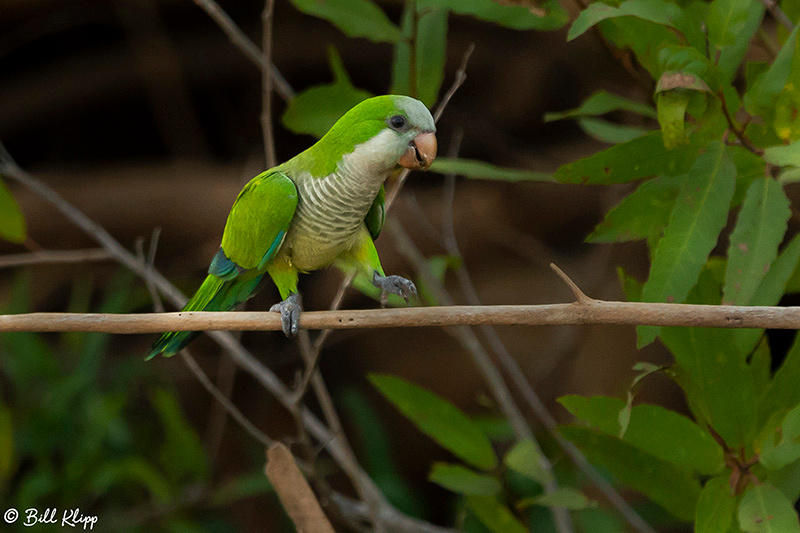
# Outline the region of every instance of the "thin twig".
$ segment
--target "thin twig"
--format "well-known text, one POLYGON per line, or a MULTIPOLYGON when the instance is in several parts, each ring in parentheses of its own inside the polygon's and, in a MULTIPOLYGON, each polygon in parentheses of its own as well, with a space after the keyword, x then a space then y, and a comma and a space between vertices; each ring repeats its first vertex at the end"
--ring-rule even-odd
POLYGON ((720 100, 723 113, 729 126, 729 130, 734 133, 739 140, 742 146, 756 155, 763 156, 764 150, 755 147, 747 136, 746 136, 744 128, 738 128, 735 123, 729 111, 725 97, 722 91, 718 91, 717 95, 720 100))
MULTIPOLYGON (((462 255, 455 236, 454 217, 455 191, 455 174, 445 175, 444 193, 442 213, 442 227, 443 243, 448 254, 461 260, 461 265, 457 270, 457 274, 462 290, 467 297, 469 303, 473 305, 481 305, 479 299, 463 261, 462 255)), ((558 490, 558 483, 553 472, 552 464, 543 451, 538 441, 531 432, 530 441, 536 450, 539 458, 539 466, 546 474, 546 479, 544 485, 545 492, 552 493, 558 490)), ((509 374, 509 361, 503 359, 514 360, 503 346, 495 330, 490 326, 480 326, 486 336, 491 338, 496 342, 490 343, 490 347, 494 346, 495 353, 509 374)), ((566 509, 552 506, 550 510, 553 515, 557 531, 565 533, 574 531, 569 513, 566 509)), ((463 136, 463 131, 458 129, 455 133, 448 152, 448 157, 457 158, 463 136)), ((512 382, 517 378, 527 384, 521 369, 517 368, 518 373, 509 375, 512 382)), ((440 283, 438 289, 442 291, 446 290, 443 283, 440 283)))
MULTIPOLYGON (((603 478, 573 443, 565 439, 557 430, 557 423, 539 396, 526 378, 521 368, 500 338, 495 328, 489 325, 481 325, 480 329, 517 392, 523 399, 539 421, 579 469, 586 474, 633 528, 640 533, 655 533, 653 529, 649 526, 617 491, 614 487, 603 478)), ((443 212, 443 239, 448 254, 462 258, 455 234, 453 210, 455 187, 455 176, 449 174, 446 178, 446 185, 443 212)), ((467 269, 462 266, 455 271, 463 293, 470 305, 481 305, 480 299, 467 269)), ((588 298, 578 286, 556 266, 551 263, 551 267, 567 284, 575 295, 577 300, 581 300, 581 296, 588 298)), ((544 454, 539 454, 545 461, 541 468, 552 468, 544 454)))
POLYGON ((58 264, 81 263, 114 260, 114 257, 106 250, 100 248, 98 249, 68 250, 44 250, 32 252, 16 254, 9 254, 0 256, 0 269, 5 268, 45 264, 58 264))
POLYGON ((791 20, 786 14, 779 6, 777 0, 761 0, 761 2, 765 7, 772 15, 775 19, 791 32, 794 30, 794 25, 791 20))
POLYGON ((193 0, 200 7, 219 25, 233 43, 254 63, 263 71, 268 72, 272 77, 276 92, 287 102, 291 101, 295 96, 295 92, 274 64, 267 62, 259 49, 214 0, 193 0))
MULTIPOLYGON (((261 122, 265 152, 266 162, 266 167, 271 168, 277 165, 277 160, 274 141, 272 118, 272 106, 271 102, 272 84, 272 75, 266 70, 262 70, 262 105, 261 122)), ((274 0, 265 0, 265 5, 262 14, 263 37, 262 42, 262 51, 264 60, 267 64, 271 64, 272 50, 272 32, 273 22, 274 0)))

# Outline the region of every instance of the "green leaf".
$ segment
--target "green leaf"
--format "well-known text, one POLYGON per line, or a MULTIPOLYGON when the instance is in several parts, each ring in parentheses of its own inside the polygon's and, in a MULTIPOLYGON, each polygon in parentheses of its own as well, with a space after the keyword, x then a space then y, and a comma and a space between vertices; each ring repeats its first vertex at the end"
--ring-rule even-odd
POLYGON ((554 178, 550 174, 539 172, 498 167, 482 161, 467 159, 442 157, 434 160, 430 170, 444 175, 453 174, 475 179, 497 180, 514 182, 521 181, 552 182, 554 178))
POLYGON ((738 448, 749 443, 757 429, 757 393, 753 374, 746 362, 746 354, 741 353, 734 343, 735 338, 729 331, 712 328, 662 328, 661 339, 672 353, 677 364, 673 369, 676 374, 676 379, 685 392, 693 413, 701 425, 707 424, 715 430, 731 448, 738 448))
POLYGON ((667 225, 671 213, 676 201, 684 176, 679 178, 662 176, 643 183, 636 190, 608 212, 604 219, 586 239, 587 242, 598 243, 621 242, 645 239, 658 236, 667 225))
POLYGON ((739 527, 746 533, 795 533, 800 532, 800 522, 798 522, 798 516, 791 503, 777 488, 767 484, 750 486, 745 492, 739 505, 738 514, 739 527))
POLYGON ((800 459, 800 405, 788 412, 779 427, 775 427, 770 433, 766 435, 759 454, 759 462, 767 469, 773 471, 778 470, 800 459))
POLYGON ((162 466, 165 470, 165 474, 170 476, 175 481, 188 479, 195 480, 206 480, 209 474, 206 454, 198 435, 185 419, 180 406, 174 395, 165 390, 158 389, 152 396, 151 401, 158 414, 163 428, 164 434, 161 444, 161 450, 162 466))
POLYGON ((735 228, 731 235, 728 251, 728 260, 722 304, 749 305, 756 292, 778 254, 778 246, 782 241, 791 213, 788 199, 779 183, 771 178, 765 177, 754 181, 747 191, 735 228))
POLYGON ((617 17, 630 16, 658 24, 679 29, 685 25, 683 11, 675 4, 660 0, 628 0, 615 7, 598 2, 591 4, 579 14, 569 30, 567 40, 572 40, 583 34, 593 26, 604 20, 617 17))
POLYGON ((734 45, 747 24, 749 13, 753 7, 751 1, 735 0, 714 0, 709 7, 706 23, 709 41, 719 49, 734 45))
MULTIPOLYGON (((724 466, 722 450, 709 433, 687 418, 675 412, 654 405, 643 404, 632 407, 629 424, 621 440, 664 461, 708 475, 717 474, 724 466)), ((617 398, 599 396, 588 398, 577 396, 567 396, 557 399, 560 403, 579 419, 610 436, 619 436, 621 430, 618 418, 619 413, 625 408, 625 402, 617 398)))
POLYGON ((688 144, 689 141, 684 129, 686 109, 691 95, 689 91, 681 89, 667 90, 657 94, 657 103, 658 119, 661 129, 665 148, 670 149, 683 145, 688 144))
POLYGON ((403 34, 405 38, 398 41, 395 47, 392 93, 415 96, 430 108, 436 101, 444 78, 446 55, 446 42, 448 23, 448 10, 439 8, 422 8, 414 2, 409 2, 406 6, 403 16, 403 34), (412 90, 409 83, 410 53, 409 41, 415 36, 415 71, 416 87, 412 90), (416 8, 416 19, 412 10, 416 8), (416 36, 411 35, 416 28, 416 36))
POLYGON ((732 80, 735 76, 749 47, 751 40, 760 26, 764 13, 764 7, 761 2, 751 0, 747 10, 747 19, 743 28, 736 37, 734 44, 721 50, 717 63, 720 69, 725 75, 728 81, 732 80))
POLYGON ((591 95, 577 108, 561 112, 549 112, 544 115, 544 122, 549 122, 567 119, 589 116, 597 116, 616 111, 628 111, 640 114, 650 118, 656 118, 656 114, 651 105, 639 102, 605 91, 600 90, 591 95))
POLYGON ((541 468, 541 454, 536 445, 528 438, 517 443, 504 457, 504 463, 509 469, 538 482, 543 485, 552 479, 548 472, 541 468))
POLYGON ((471 465, 484 470, 490 470, 497 466, 498 460, 486 435, 459 409, 448 401, 424 389, 395 376, 382 374, 370 374, 369 378, 373 385, 405 416, 411 420, 418 429, 455 455, 471 465))
POLYGON ((467 505, 472 512, 484 526, 494 533, 529 533, 525 527, 513 514, 507 507, 492 496, 467 496, 467 505))
POLYGON ((562 27, 568 22, 568 13, 554 0, 546 0, 536 4, 515 5, 510 3, 505 4, 490 0, 417 0, 420 8, 434 7, 448 9, 454 13, 471 16, 517 30, 554 30, 562 27))
MULTIPOLYGON (((797 386, 798 376, 800 376, 800 335, 798 335, 786 355, 782 364, 775 373, 770 387, 762 396, 762 401, 759 407, 759 418, 763 421, 769 421, 776 413, 787 412, 800 403, 800 387, 797 386)), ((800 240, 800 235, 795 240, 800 240)))
POLYGON ((611 144, 617 144, 624 143, 642 136, 652 130, 637 127, 617 124, 600 119, 589 117, 582 117, 577 119, 578 126, 589 136, 599 141, 611 144))
MULTIPOLYGON (((705 153, 698 157, 681 189, 664 235, 658 243, 651 265, 650 276, 643 289, 642 300, 652 302, 683 302, 692 286, 697 282, 700 272, 726 223, 728 211, 735 187, 736 169, 732 161, 726 154, 722 142, 712 142, 705 153)), ((637 329, 639 333, 639 348, 648 344, 657 336, 658 328, 641 326, 637 329)))
POLYGON ((737 498, 729 484, 729 475, 720 475, 709 480, 704 486, 699 498, 695 514, 695 533, 728 533, 736 512, 737 498))
POLYGON ((618 267, 617 272, 626 300, 632 302, 640 301, 642 288, 643 288, 643 283, 631 275, 628 274, 622 267, 618 267))
POLYGON ((769 147, 764 150, 764 159, 771 164, 779 166, 791 166, 800 167, 800 141, 796 141, 786 146, 777 146, 769 147))
POLYGON ((752 115, 768 114, 774 107, 774 103, 785 86, 792 71, 792 62, 797 48, 800 44, 799 36, 800 25, 797 25, 781 49, 773 62, 765 72, 757 77, 751 85, 748 84, 748 89, 744 97, 745 109, 752 115))
POLYGON ((339 28, 342 32, 351 37, 364 37, 374 42, 397 42, 402 36, 401 31, 388 19, 386 15, 376 4, 369 0, 291 0, 294 6, 304 13, 327 20, 339 28))
POLYGON ((15 243, 22 243, 27 237, 25 220, 15 200, 1 179, 0 179, 0 238, 15 243))
POLYGON ((273 489, 268 479, 263 472, 258 471, 248 474, 244 474, 231 480, 220 487, 215 489, 210 496, 210 502, 212 506, 219 507, 225 507, 243 499, 260 496, 273 491, 273 489))
POLYGON ((461 465, 438 462, 434 462, 430 473, 428 479, 444 488, 456 493, 464 495, 491 496, 499 493, 502 488, 498 479, 489 475, 476 473, 472 470, 461 465))
POLYGON ((684 174, 689 170, 697 156, 700 147, 705 145, 705 141, 691 137, 689 145, 670 150, 665 148, 661 131, 654 131, 625 143, 614 146, 588 157, 561 166, 553 175, 555 180, 563 183, 600 184, 626 183, 637 179, 660 175, 676 176, 684 174))
POLYGON ((779 489, 789 501, 796 501, 800 496, 800 460, 799 460, 777 471, 769 472, 764 481, 769 484, 779 489))
POLYGON ((666 26, 658 25, 644 20, 630 17, 603 20, 598 26, 604 36, 620 49, 632 49, 638 61, 650 74, 654 79, 658 79, 663 70, 660 65, 659 58, 659 53, 666 45, 677 45, 681 42, 675 32, 666 26))
POLYGON ((516 503, 516 507, 520 509, 536 505, 553 508, 562 508, 576 511, 598 506, 596 502, 590 499, 579 490, 569 487, 561 487, 551 492, 545 493, 535 497, 525 498, 516 503))
POLYGON ((657 458, 617 438, 590 429, 564 425, 560 429, 561 434, 580 448, 591 462, 605 468, 624 484, 636 489, 681 520, 690 521, 694 518, 694 511, 700 492, 700 486, 692 472, 657 458))
POLYGON ((342 64, 340 56, 334 49, 329 48, 329 59, 335 79, 334 83, 312 87, 301 92, 290 102, 281 118, 284 126, 292 132, 312 135, 319 138, 323 136, 335 123, 341 116, 356 104, 372 96, 369 92, 358 89, 353 86, 342 64))

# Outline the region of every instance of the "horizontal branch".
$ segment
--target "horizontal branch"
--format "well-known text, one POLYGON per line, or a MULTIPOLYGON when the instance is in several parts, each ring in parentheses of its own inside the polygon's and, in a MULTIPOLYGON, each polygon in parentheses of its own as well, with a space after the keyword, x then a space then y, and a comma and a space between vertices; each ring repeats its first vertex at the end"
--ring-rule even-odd
MULTIPOLYGON (((526 326, 596 324, 737 328, 800 329, 800 307, 757 307, 604 301, 588 298, 584 301, 564 304, 480 306, 452 306, 304 312, 300 318, 300 327, 306 329, 338 329, 416 327, 435 327, 465 325, 526 326)), ((269 312, 173 312, 172 313, 126 314, 35 313, 0 316, 0 331, 25 331, 48 332, 75 331, 134 334, 174 331, 247 330, 281 330, 280 314, 269 312)))

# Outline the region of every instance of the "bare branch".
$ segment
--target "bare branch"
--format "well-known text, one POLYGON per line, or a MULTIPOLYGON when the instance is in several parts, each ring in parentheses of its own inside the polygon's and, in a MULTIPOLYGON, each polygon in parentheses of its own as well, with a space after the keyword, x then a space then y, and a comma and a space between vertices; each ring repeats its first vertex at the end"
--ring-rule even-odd
POLYGON ((463 84, 467 79, 466 70, 469 60, 475 48, 474 42, 470 44, 462 57, 461 63, 456 73, 453 83, 438 105, 434 113, 434 119, 437 123, 445 109, 456 92, 463 84))
POLYGON ((550 263, 550 268, 565 282, 572 292, 576 299, 576 303, 583 304, 591 302, 593 299, 587 296, 568 275, 556 265, 554 263, 550 263))
POLYGON ((107 251, 103 249, 87 249, 83 250, 46 250, 17 254, 0 255, 0 269, 6 268, 43 264, 58 264, 79 263, 114 260, 114 257, 107 251))
POLYGON ((791 20, 779 6, 777 0, 761 0, 761 2, 772 15, 775 19, 791 32, 794 30, 794 25, 791 20))
POLYGON ((283 506, 299 533, 334 533, 334 529, 323 512, 313 492, 297 466, 290 451, 282 443, 275 443, 268 448, 266 453, 267 459, 265 473, 280 499, 283 506))
MULTIPOLYGON (((536 326, 600 324, 657 326, 778 329, 800 329, 800 307, 705 305, 608 301, 593 299, 590 303, 476 306, 443 306, 356 310, 318 311, 303 312, 300 319, 300 329, 358 329, 422 327, 471 326, 487 324, 498 326, 536 326)), ((0 331, 23 331, 44 332, 77 331, 129 334, 158 333, 166 331, 281 331, 280 315, 269 312, 182 312, 135 314, 49 313, 0 315, 0 331)))
POLYGON ((296 96, 294 91, 274 64, 269 63, 258 48, 214 0, 193 0, 200 7, 218 24, 234 44, 254 63, 263 71, 269 73, 273 80, 276 92, 288 103, 296 96))
MULTIPOLYGON (((261 121, 265 151, 266 163, 266 167, 269 168, 276 166, 277 162, 274 140, 272 120, 272 110, 271 97, 273 76, 266 70, 262 70, 262 106, 261 121)), ((262 15, 263 36, 262 43, 262 51, 264 59, 267 64, 271 64, 272 50, 272 32, 273 22, 274 0, 265 0, 265 5, 262 15)))

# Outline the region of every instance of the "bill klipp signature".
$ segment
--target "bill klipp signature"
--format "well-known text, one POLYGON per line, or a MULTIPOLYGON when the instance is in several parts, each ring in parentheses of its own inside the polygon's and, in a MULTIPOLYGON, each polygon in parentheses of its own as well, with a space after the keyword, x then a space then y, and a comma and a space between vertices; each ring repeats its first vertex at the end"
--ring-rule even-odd
POLYGON ((21 519, 20 523, 24 526, 30 527, 42 524, 60 524, 61 527, 69 527, 73 528, 80 527, 85 530, 92 530, 98 520, 97 516, 83 514, 78 507, 70 509, 65 509, 61 512, 56 508, 47 508, 41 511, 35 508, 28 508, 22 514, 14 508, 10 508, 5 511, 3 518, 6 523, 11 524, 16 522, 21 519))

